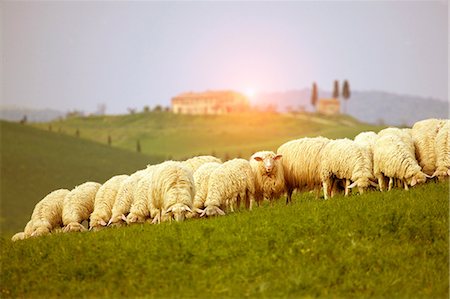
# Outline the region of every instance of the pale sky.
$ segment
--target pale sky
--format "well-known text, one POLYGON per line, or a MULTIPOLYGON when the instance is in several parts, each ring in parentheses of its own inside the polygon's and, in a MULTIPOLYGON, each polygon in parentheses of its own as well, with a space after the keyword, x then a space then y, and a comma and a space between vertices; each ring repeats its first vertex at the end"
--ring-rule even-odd
POLYGON ((256 2, 105 2, 101 1, 65 2, 3 2, 1 6, 1 104, 35 108, 52 108, 65 111, 72 109, 94 112, 100 103, 106 103, 108 113, 125 113, 128 107, 140 109, 144 106, 169 105, 171 97, 186 91, 203 91, 209 89, 234 89, 240 91, 272 92, 309 87, 314 80, 320 88, 330 90, 334 79, 348 79, 353 90, 376 90, 429 97, 448 101, 448 1, 392 1, 256 2))

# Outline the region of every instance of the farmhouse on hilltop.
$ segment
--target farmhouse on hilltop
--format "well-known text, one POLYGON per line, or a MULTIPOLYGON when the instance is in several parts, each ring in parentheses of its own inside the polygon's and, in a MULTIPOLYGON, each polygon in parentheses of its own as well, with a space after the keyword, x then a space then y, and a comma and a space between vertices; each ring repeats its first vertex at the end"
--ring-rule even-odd
POLYGON ((247 111, 249 108, 249 100, 243 95, 234 91, 207 91, 205 92, 193 92, 183 93, 173 98, 171 102, 173 113, 178 114, 222 114, 247 111))
POLYGON ((319 99, 317 105, 317 112, 324 115, 336 115, 340 113, 340 103, 338 99, 334 98, 331 98, 327 99, 319 99))

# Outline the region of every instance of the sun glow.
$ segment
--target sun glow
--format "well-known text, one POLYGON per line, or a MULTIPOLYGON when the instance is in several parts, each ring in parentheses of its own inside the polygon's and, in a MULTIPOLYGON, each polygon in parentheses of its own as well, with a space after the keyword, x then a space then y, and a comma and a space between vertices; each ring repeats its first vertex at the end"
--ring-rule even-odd
POLYGON ((249 99, 251 99, 255 98, 256 94, 256 91, 252 88, 247 88, 244 93, 249 99))

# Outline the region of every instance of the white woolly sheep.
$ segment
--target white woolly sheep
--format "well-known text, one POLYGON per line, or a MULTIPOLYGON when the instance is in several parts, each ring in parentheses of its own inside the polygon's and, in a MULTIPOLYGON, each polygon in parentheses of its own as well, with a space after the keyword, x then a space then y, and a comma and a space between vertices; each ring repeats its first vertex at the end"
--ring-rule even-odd
POLYGON ((197 169, 193 175, 195 186, 195 190, 196 190, 193 202, 193 212, 187 213, 187 218, 191 218, 196 217, 201 213, 204 208, 204 203, 206 199, 208 192, 208 184, 211 174, 215 169, 221 165, 221 163, 213 162, 209 162, 202 165, 197 169))
POLYGON ((381 192, 385 189, 384 177, 389 177, 389 184, 388 191, 393 187, 393 179, 398 179, 402 180, 405 189, 408 190, 408 185, 413 186, 420 183, 424 183, 429 176, 422 172, 421 169, 416 160, 414 154, 409 145, 405 144, 399 135, 395 134, 387 134, 378 138, 374 149, 374 174, 378 181, 381 192))
POLYGON ((144 174, 137 183, 133 195, 133 199, 132 203, 130 207, 129 213, 126 217, 126 224, 138 223, 142 223, 150 218, 150 212, 148 203, 149 201, 151 183, 153 175, 153 170, 159 165, 155 165, 151 166, 148 166, 144 174))
POLYGON ((87 230, 82 224, 83 221, 88 220, 90 216, 94 209, 94 203, 96 194, 98 190, 101 186, 101 184, 94 182, 87 182, 78 186, 73 189, 65 196, 63 204, 62 217, 63 224, 64 226, 63 231, 66 232, 85 231, 87 230))
POLYGON ((442 180, 449 176, 450 176, 450 120, 446 120, 444 125, 440 128, 435 140, 435 146, 436 166, 436 170, 432 176, 437 176, 439 180, 442 180))
POLYGON ((415 148, 413 139, 411 129, 407 128, 403 129, 392 127, 390 127, 379 131, 378 136, 382 136, 389 135, 393 134, 398 136, 405 144, 409 149, 411 152, 415 152, 415 148))
POLYGON ((371 181, 374 177, 372 171, 372 163, 367 149, 362 147, 352 140, 346 139, 339 139, 328 142, 322 151, 322 160, 320 164, 320 173, 323 186, 324 198, 327 199, 329 195, 329 190, 332 186, 333 178, 341 180, 345 180, 345 195, 348 195, 348 190, 356 186, 361 194, 363 191, 371 185, 377 185, 371 181))
POLYGON ((99 189, 95 197, 94 205, 94 209, 90 217, 89 225, 91 230, 97 230, 107 226, 107 222, 108 222, 112 215, 112 208, 114 204, 118 191, 123 181, 129 177, 128 175, 116 175, 111 178, 104 183, 99 189))
POLYGON ((366 132, 359 133, 354 139, 354 142, 368 150, 370 154, 372 159, 373 159, 373 148, 375 144, 376 140, 378 136, 377 133, 370 131, 366 132))
POLYGON ((208 193, 204 204, 205 208, 200 215, 200 217, 206 216, 225 215, 225 211, 228 207, 234 212, 234 205, 240 207, 241 202, 244 202, 246 207, 251 210, 254 202, 255 186, 253 174, 250 164, 247 160, 238 158, 227 161, 222 164, 211 173, 208 184, 208 193))
POLYGON ((252 155, 249 161, 252 168, 255 180, 255 200, 258 205, 265 199, 269 200, 271 204, 274 199, 278 199, 285 191, 285 185, 283 167, 282 162, 281 164, 282 155, 278 154, 278 155, 271 151, 259 151, 252 155))
POLYGON ((146 173, 147 169, 145 169, 136 171, 123 181, 118 190, 112 210, 111 218, 107 225, 118 226, 122 225, 126 223, 126 215, 128 215, 131 207, 134 200, 134 196, 135 190, 140 179, 144 177, 146 173))
POLYGON ((418 163, 422 167, 422 171, 428 175, 432 175, 436 169, 436 161, 435 140, 440 128, 445 124, 445 121, 437 119, 427 119, 415 123, 412 128, 412 135, 415 147, 415 153, 418 163))
POLYGON ((180 162, 168 161, 156 166, 153 170, 152 178, 149 186, 148 199, 148 206, 150 211, 150 215, 153 220, 152 223, 159 223, 163 221, 175 219, 175 221, 183 221, 188 212, 192 212, 193 200, 195 193, 195 186, 192 172, 180 162))
POLYGON ((15 241, 37 236, 48 234, 58 228, 62 226, 62 211, 64 199, 69 192, 67 189, 59 189, 50 193, 37 203, 34 209, 30 220, 25 227, 23 232, 18 233, 13 236, 12 240, 15 241))
POLYGON ((286 142, 278 148, 277 153, 283 155, 282 162, 287 194, 286 203, 291 202, 291 199, 294 189, 319 190, 321 189, 320 164, 322 157, 322 150, 330 141, 330 139, 322 137, 317 137, 313 138, 303 138, 286 142))
POLYGON ((194 157, 182 162, 186 168, 187 167, 193 173, 195 173, 198 168, 202 165, 206 163, 211 162, 222 163, 222 162, 219 158, 212 156, 196 156, 198 157, 194 157))

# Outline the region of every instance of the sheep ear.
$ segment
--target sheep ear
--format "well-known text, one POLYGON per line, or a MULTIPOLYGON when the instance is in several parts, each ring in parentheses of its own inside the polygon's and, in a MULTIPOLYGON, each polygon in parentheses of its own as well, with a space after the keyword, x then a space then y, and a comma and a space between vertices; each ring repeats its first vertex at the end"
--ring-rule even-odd
POLYGON ((447 174, 449 177, 450 175, 450 169, 448 169, 447 174))
POLYGON ((219 208, 217 207, 216 206, 216 211, 217 211, 219 215, 224 216, 225 214, 225 212, 219 208))
POLYGON ((107 226, 107 224, 103 219, 101 220, 100 221, 100 225, 105 226, 107 226))
POLYGON ((260 157, 258 156, 257 156, 253 158, 255 159, 254 160, 261 162, 264 160, 260 157))
POLYGON ((121 218, 123 221, 127 221, 127 219, 123 213, 121 216, 121 218))
POLYGON ((436 171, 432 176, 425 174, 425 177, 429 179, 434 178, 436 175, 436 171))
POLYGON ((411 182, 411 186, 413 186, 417 184, 417 179, 414 177, 413 177, 411 182))
POLYGON ((108 221, 107 226, 109 226, 112 222, 112 218, 108 221))
POLYGON ((198 208, 194 208, 194 211, 199 214, 203 213, 203 210, 202 210, 198 208))
POLYGON ((204 210, 202 210, 198 209, 202 212, 201 213, 199 217, 204 217, 206 214, 206 209, 204 210))
POLYGON ((370 180, 369 179, 370 184, 374 187, 378 187, 378 184, 370 180))
POLYGON ((187 206, 186 209, 187 211, 192 212, 191 208, 187 206))
POLYGON ((347 187, 350 189, 354 188, 357 184, 357 182, 356 181, 347 187))
POLYGON ((165 214, 167 214, 171 212, 172 212, 173 208, 172 210, 172 207, 171 207, 165 211, 165 214))
POLYGON ((274 160, 278 160, 282 158, 282 155, 281 154, 277 154, 274 158, 274 160))

